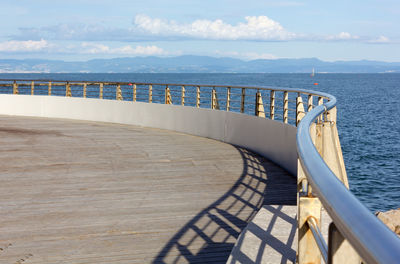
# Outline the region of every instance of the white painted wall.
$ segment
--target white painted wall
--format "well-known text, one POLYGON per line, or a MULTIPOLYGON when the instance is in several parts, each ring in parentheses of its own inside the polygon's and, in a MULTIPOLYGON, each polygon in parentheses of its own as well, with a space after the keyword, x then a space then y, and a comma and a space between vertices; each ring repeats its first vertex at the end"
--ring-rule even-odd
POLYGON ((109 100, 89 99, 48 96, 12 95, 1 94, 0 99, 0 114, 7 115, 61 118, 96 121, 129 124, 171 130, 214 139, 236 145, 244 147, 262 155, 281 166, 294 175, 297 173, 296 128, 290 125, 264 118, 237 113, 198 108, 173 105, 153 104, 138 102, 132 102, 109 100))

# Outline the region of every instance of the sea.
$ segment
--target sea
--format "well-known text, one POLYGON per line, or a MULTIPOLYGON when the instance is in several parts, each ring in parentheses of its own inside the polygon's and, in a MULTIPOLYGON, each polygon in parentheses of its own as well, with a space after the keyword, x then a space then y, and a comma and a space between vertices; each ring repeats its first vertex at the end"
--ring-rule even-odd
POLYGON ((266 86, 307 89, 325 92, 334 95, 337 99, 338 119, 337 124, 351 191, 373 212, 400 208, 400 74, 396 73, 364 74, 349 74, 317 73, 312 77, 308 74, 242 74, 238 73, 228 74, 221 73, 209 74, 174 73, 169 74, 149 73, 114 73, 96 74, 84 73, 34 74, 30 73, 0 74, 0 79, 37 79, 95 81, 113 81, 136 82, 194 84, 260 86, 266 86))

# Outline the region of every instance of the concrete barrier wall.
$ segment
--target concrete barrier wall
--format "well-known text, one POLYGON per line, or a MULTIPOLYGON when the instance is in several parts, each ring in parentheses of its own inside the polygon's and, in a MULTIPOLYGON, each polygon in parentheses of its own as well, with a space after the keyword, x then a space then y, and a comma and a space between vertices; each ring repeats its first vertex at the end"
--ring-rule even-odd
POLYGON ((75 119, 137 125, 147 127, 166 129, 218 140, 247 148, 262 155, 281 166, 294 175, 297 173, 296 128, 287 124, 259 117, 230 112, 174 105, 153 104, 138 102, 75 98, 47 96, 13 95, 0 95, 0 114, 7 115, 43 117, 75 119))

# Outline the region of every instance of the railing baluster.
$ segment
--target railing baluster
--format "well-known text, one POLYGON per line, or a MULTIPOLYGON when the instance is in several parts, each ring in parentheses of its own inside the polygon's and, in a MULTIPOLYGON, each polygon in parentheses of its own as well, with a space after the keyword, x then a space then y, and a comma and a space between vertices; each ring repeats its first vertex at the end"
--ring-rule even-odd
POLYGON ((72 96, 71 87, 69 82, 67 82, 66 85, 66 95, 64 96, 68 97, 71 97, 72 96))
POLYGON ((172 101, 170 91, 170 87, 169 89, 168 85, 166 85, 165 92, 165 104, 172 104, 172 101))
POLYGON ((308 103, 307 108, 307 112, 310 112, 313 108, 313 97, 310 93, 308 96, 308 100, 307 105, 308 103))
POLYGON ((307 222, 308 217, 314 217, 319 228, 322 226, 320 225, 321 219, 321 211, 322 205, 318 198, 299 195, 298 216, 298 248, 297 252, 298 256, 298 264, 315 263, 320 263, 321 258, 321 254, 312 232, 307 222))
POLYGON ((265 112, 263 103, 262 98, 261 92, 258 89, 256 93, 255 111, 255 114, 256 116, 265 117, 265 112))
POLYGON ((284 92, 283 105, 283 121, 284 123, 288 123, 288 101, 289 103, 288 96, 288 92, 286 91, 284 92))
POLYGON ((52 92, 52 83, 50 80, 48 83, 48 95, 51 96, 52 92))
POLYGON ((13 86, 13 94, 18 94, 19 93, 18 90, 18 83, 17 85, 16 81, 14 81, 13 86))
POLYGON ((120 84, 118 84, 116 88, 116 100, 123 100, 123 98, 120 84))
POLYGON ((101 83, 99 85, 99 98, 102 99, 103 99, 103 89, 104 85, 105 84, 101 83))
POLYGON ((31 81, 31 95, 34 95, 34 89, 35 85, 34 81, 31 81))
POLYGON ((181 105, 184 106, 185 104, 185 86, 182 86, 181 89, 181 105))
POLYGON ((244 113, 245 107, 245 88, 242 88, 241 97, 241 105, 240 109, 241 113, 244 113))
POLYGON ((200 106, 200 86, 197 86, 196 89, 196 107, 199 108, 200 106))
POLYGON ((303 101, 302 100, 301 93, 298 93, 296 100, 296 126, 298 126, 298 125, 305 114, 303 101))
POLYGON ((86 98, 87 96, 87 85, 86 81, 83 85, 83 98, 86 98))
POLYGON ((231 93, 231 87, 227 87, 227 92, 226 107, 226 111, 230 111, 230 107, 231 93))
POLYGON ((149 103, 152 103, 153 99, 152 101, 153 93, 153 88, 151 84, 149 86, 149 103))
MULTIPOLYGON (((323 98, 322 97, 318 97, 318 105, 322 105, 323 103, 323 98)), ((320 115, 317 120, 319 123, 322 122, 323 118, 323 115, 320 115)))
POLYGON ((275 116, 275 92, 274 90, 270 90, 270 119, 273 120, 274 120, 275 116))
POLYGON ((333 222, 329 225, 328 246, 328 262, 326 263, 333 264, 353 264, 364 263, 360 257, 348 241, 343 236, 340 232, 336 227, 336 226, 333 222))
POLYGON ((136 84, 133 84, 133 102, 136 102, 137 90, 136 84))

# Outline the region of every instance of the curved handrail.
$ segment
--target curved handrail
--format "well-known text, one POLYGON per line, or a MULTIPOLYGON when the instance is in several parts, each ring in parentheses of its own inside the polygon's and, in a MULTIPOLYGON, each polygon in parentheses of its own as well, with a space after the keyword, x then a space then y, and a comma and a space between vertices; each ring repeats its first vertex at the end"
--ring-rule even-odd
POLYGON ((322 114, 336 106, 336 97, 329 95, 329 101, 323 105, 318 106, 304 116, 298 127, 297 138, 297 144, 299 159, 305 172, 313 191, 320 200, 331 217, 335 224, 342 234, 351 244, 363 259, 368 263, 398 263, 400 259, 400 242, 398 237, 391 231, 364 206, 339 180, 331 170, 319 154, 312 141, 310 133, 310 125, 322 114))

